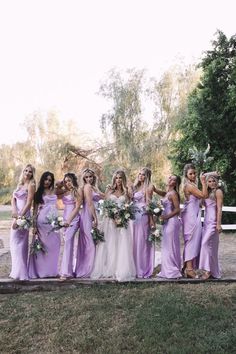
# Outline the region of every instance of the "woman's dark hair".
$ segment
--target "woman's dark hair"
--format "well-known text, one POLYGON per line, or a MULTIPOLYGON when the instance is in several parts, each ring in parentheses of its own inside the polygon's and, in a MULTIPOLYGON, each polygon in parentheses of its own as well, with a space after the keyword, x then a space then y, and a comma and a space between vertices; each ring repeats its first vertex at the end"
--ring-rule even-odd
POLYGON ((43 198, 44 186, 44 182, 47 178, 49 176, 51 177, 52 181, 50 188, 54 188, 54 183, 55 179, 54 178, 54 174, 48 171, 47 171, 42 174, 42 175, 39 182, 39 185, 35 194, 34 198, 34 202, 37 204, 42 204, 44 203, 43 198))
POLYGON ((72 181, 73 186, 76 188, 78 188, 78 183, 76 175, 73 173, 67 173, 64 175, 63 182, 64 182, 66 177, 70 178, 72 181))

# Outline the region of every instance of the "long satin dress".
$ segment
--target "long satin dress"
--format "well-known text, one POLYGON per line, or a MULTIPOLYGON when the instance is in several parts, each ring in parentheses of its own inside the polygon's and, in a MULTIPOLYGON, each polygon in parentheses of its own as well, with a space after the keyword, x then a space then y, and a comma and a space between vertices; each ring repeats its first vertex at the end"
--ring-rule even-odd
MULTIPOLYGON (((28 278, 27 264, 28 256, 28 248, 29 230, 25 229, 15 229, 11 228, 10 239, 10 250, 12 262, 12 266, 10 276, 11 278, 21 280, 27 280, 28 278)), ((21 188, 14 192, 13 196, 16 202, 17 213, 20 214, 26 203, 27 202, 28 192, 26 189, 21 188)), ((27 217, 31 216, 30 215, 30 211, 24 215, 27 217)))
MULTIPOLYGON (((169 278, 177 278, 182 277, 181 270, 181 264, 180 241, 180 230, 181 224, 178 216, 176 215, 166 220, 165 221, 163 227, 163 233, 161 245, 161 271, 158 275, 158 277, 169 278)), ((162 203, 164 208, 163 215, 169 215, 173 210, 174 206, 172 202, 168 198, 167 194, 166 197, 162 199, 162 203)))
POLYGON ((142 191, 138 191, 134 193, 134 199, 133 197, 134 205, 139 208, 140 212, 137 211, 135 216, 134 225, 133 245, 134 259, 136 270, 136 277, 141 278, 147 278, 151 276, 153 272, 154 266, 154 253, 155 251, 154 246, 149 240, 148 242, 148 237, 150 232, 149 219, 148 214, 144 211, 146 206, 145 197, 144 193, 142 191))
MULTIPOLYGON (((64 247, 60 274, 64 277, 72 277, 73 275, 73 270, 74 248, 74 241, 75 235, 78 230, 79 226, 80 217, 79 212, 74 218, 70 224, 70 226, 64 229, 64 235, 63 233, 64 243, 64 247)), ((68 218, 76 206, 76 201, 74 197, 70 194, 69 195, 63 196, 62 200, 64 205, 64 212, 63 217, 66 222, 68 218)))
POLYGON ((53 231, 51 226, 48 222, 47 216, 51 214, 57 217, 58 213, 56 205, 57 201, 57 197, 55 194, 42 196, 44 203, 39 206, 36 225, 37 227, 39 237, 43 244, 46 250, 46 253, 40 252, 36 255, 30 255, 29 262, 29 278, 39 278, 56 277, 59 275, 58 262, 59 264, 60 243, 61 243, 59 231, 53 231))
POLYGON ((214 278, 221 278, 219 263, 218 258, 219 238, 219 234, 216 230, 217 210, 216 205, 216 201, 212 199, 208 198, 205 201, 205 212, 203 228, 202 237, 200 256, 199 267, 201 269, 210 272, 214 278))
MULTIPOLYGON (((78 246, 77 257, 75 271, 75 276, 78 277, 85 278, 90 277, 94 264, 95 254, 95 245, 91 234, 93 217, 91 213, 87 202, 85 201, 81 212, 79 237, 78 246)), ((101 198, 99 194, 93 191, 92 198, 94 205, 98 202, 101 198)))
POLYGON ((193 267, 194 269, 198 268, 201 242, 202 226, 201 222, 201 218, 200 199, 191 194, 188 200, 185 201, 184 206, 182 213, 183 232, 184 240, 184 248, 183 259, 184 263, 187 261, 193 260, 193 267))

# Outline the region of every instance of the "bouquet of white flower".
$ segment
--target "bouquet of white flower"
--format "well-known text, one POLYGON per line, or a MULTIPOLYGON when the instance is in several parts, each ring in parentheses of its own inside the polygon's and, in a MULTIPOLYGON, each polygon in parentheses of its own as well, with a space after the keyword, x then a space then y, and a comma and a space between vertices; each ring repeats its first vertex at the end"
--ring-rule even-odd
POLYGON ((47 253, 44 245, 41 240, 37 237, 38 238, 35 238, 30 247, 30 254, 35 255, 36 259, 39 252, 46 253, 47 253))
POLYGON ((123 203, 123 204, 119 206, 118 204, 113 201, 109 200, 105 200, 102 205, 102 208, 105 215, 106 216, 112 219, 117 227, 123 227, 127 228, 129 220, 134 220, 135 218, 135 213, 140 210, 136 207, 134 206, 133 202, 127 203, 123 203))
POLYGON ((159 242, 161 239, 162 234, 162 230, 161 225, 156 225, 156 229, 151 230, 150 234, 148 236, 148 241, 154 243, 159 242))
POLYGON ((18 229, 27 230, 32 226, 32 218, 24 216, 18 216, 16 220, 16 224, 18 229))
POLYGON ((46 224, 50 224, 52 228, 50 232, 52 231, 56 231, 56 232, 58 231, 65 226, 65 222, 62 216, 58 216, 54 214, 49 214, 47 217, 48 222, 46 222, 46 224))
POLYGON ((152 201, 148 203, 145 209, 145 210, 148 214, 156 216, 160 216, 163 210, 163 206, 162 205, 159 201, 157 202, 152 201))

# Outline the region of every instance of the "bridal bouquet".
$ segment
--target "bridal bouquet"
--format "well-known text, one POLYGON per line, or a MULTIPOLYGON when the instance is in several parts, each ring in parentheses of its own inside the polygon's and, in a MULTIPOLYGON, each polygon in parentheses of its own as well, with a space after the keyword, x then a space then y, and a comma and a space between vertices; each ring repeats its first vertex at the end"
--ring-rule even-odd
POLYGON ((40 239, 39 238, 35 238, 35 239, 32 243, 30 247, 30 253, 31 255, 35 255, 36 259, 39 252, 46 253, 46 250, 44 245, 40 239))
POLYGON ((32 218, 30 217, 22 216, 18 216, 16 220, 16 224, 18 229, 24 230, 28 230, 32 225, 32 218))
POLYGON ((104 232, 100 231, 97 227, 93 227, 91 231, 91 233, 94 243, 96 244, 100 242, 105 242, 104 236, 104 232))
POLYGON ((114 220, 117 227, 123 227, 127 228, 129 220, 134 220, 135 218, 135 213, 140 210, 138 208, 134 206, 133 202, 129 202, 131 203, 126 203, 122 204, 119 208, 118 214, 116 218, 114 220))
POLYGON ((50 224, 52 228, 50 232, 52 231, 56 231, 56 232, 60 230, 60 229, 64 227, 65 223, 65 222, 62 216, 58 216, 54 214, 49 214, 47 217, 48 222, 46 222, 46 224, 50 224))
POLYGON ((139 209, 134 206, 133 202, 129 203, 124 203, 120 205, 119 205, 113 201, 109 200, 105 200, 102 205, 102 207, 104 211, 105 216, 109 217, 109 218, 113 219, 114 223, 115 223, 116 227, 123 227, 127 228, 129 220, 134 220, 135 218, 135 214, 138 210, 139 209))

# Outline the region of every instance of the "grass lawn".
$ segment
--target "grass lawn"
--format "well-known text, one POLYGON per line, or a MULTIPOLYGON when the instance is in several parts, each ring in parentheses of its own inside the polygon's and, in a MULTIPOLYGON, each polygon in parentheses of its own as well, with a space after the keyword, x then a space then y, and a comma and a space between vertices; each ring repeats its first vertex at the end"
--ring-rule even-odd
POLYGON ((0 220, 7 220, 11 219, 11 211, 0 211, 0 220))
POLYGON ((225 353, 236 353, 236 284, 202 284, 194 285, 166 284, 162 285, 142 283, 138 284, 114 284, 83 286, 74 290, 0 295, 0 353, 99 353, 103 354, 112 353, 169 353, 173 354, 212 353, 218 354, 225 353))

